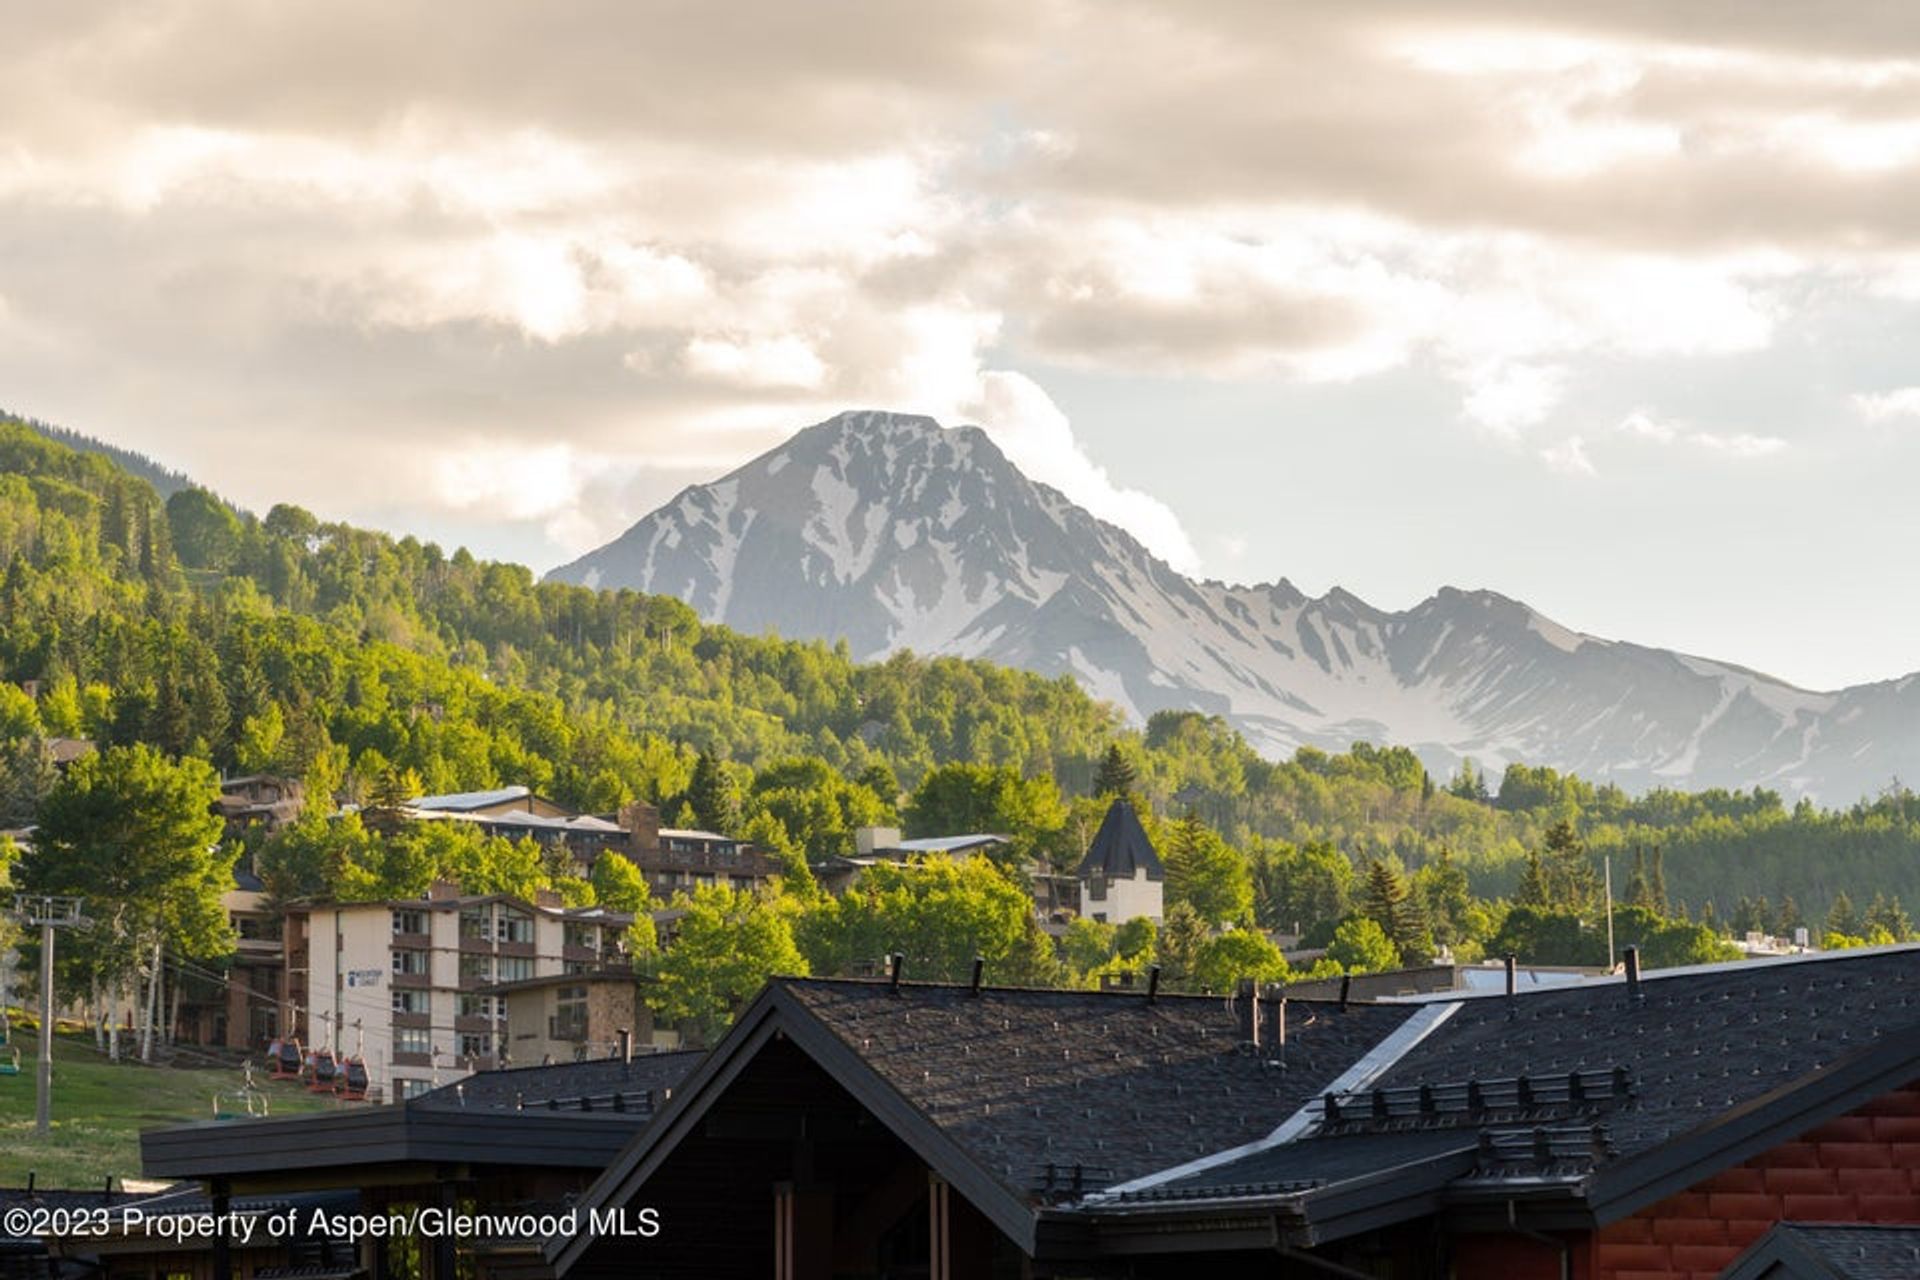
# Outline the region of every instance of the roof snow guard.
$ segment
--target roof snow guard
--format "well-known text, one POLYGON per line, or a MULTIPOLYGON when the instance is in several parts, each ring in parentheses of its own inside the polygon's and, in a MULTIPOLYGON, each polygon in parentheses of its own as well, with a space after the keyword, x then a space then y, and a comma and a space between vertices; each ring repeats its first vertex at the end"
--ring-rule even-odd
POLYGON ((1164 868, 1130 802, 1123 798, 1116 798, 1110 806, 1076 873, 1082 879, 1098 874, 1110 879, 1133 880, 1137 869, 1144 869, 1147 879, 1157 881, 1164 880, 1164 868))

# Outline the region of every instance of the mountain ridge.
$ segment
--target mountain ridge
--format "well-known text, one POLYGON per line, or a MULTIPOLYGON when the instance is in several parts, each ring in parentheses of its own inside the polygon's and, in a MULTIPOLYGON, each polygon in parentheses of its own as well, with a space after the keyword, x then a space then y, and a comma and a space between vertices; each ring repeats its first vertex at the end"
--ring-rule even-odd
POLYGON ((1771 785, 1791 793, 1850 799, 1920 769, 1920 680, 1913 675, 1822 693, 1729 662, 1575 632, 1499 591, 1444 586, 1406 610, 1381 610, 1340 585, 1312 598, 1287 579, 1247 586, 1184 577, 1129 534, 1021 473, 980 427, 943 427, 926 416, 863 409, 829 417, 709 484, 691 486, 605 546, 547 574, 553 580, 677 595, 710 620, 741 629, 847 641, 857 658, 874 659, 902 648, 993 660, 1051 675, 1070 674, 1138 720, 1165 709, 1221 714, 1270 756, 1308 745, 1341 750, 1355 740, 1405 743, 1442 773, 1468 757, 1494 769, 1513 760, 1549 764, 1632 787, 1771 785))

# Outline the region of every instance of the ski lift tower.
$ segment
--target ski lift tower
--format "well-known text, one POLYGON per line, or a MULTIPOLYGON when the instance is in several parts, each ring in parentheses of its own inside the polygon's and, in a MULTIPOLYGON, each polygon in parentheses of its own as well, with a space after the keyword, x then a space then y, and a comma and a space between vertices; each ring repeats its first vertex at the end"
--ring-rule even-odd
POLYGON ((81 912, 83 898, 70 896, 20 894, 14 898, 14 912, 26 926, 39 926, 41 933, 40 1023, 36 1099, 36 1135, 44 1137, 50 1133, 52 1061, 54 1030, 53 970, 55 930, 83 927, 91 923, 81 912))

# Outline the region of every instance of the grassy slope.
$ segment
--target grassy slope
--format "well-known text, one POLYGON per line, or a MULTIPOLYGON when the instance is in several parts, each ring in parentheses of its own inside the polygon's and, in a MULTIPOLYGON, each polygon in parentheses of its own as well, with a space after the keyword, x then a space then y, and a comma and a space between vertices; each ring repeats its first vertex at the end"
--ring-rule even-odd
MULTIPOLYGON (((240 1086, 241 1072, 229 1069, 173 1069, 109 1063, 94 1051, 90 1040, 62 1035, 55 1044, 53 1129, 45 1142, 34 1136, 36 1040, 31 1033, 16 1032, 12 1040, 21 1052, 21 1075, 0 1077, 0 1187, 24 1187, 29 1171, 35 1172, 38 1186, 97 1188, 109 1177, 140 1177, 138 1135, 140 1129, 211 1117, 214 1095, 240 1086)), ((260 1087, 269 1097, 272 1115, 321 1110, 348 1105, 310 1095, 292 1085, 262 1080, 260 1087)), ((0 1061, 10 1060, 10 1054, 0 1050, 0 1061)))

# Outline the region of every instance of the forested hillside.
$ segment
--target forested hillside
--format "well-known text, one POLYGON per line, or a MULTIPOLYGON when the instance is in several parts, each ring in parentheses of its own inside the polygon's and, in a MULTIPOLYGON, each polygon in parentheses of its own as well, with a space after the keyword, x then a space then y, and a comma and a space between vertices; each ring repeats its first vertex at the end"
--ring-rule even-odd
MULTIPOLYGON (((526 569, 331 523, 286 505, 255 519, 190 486, 164 500, 148 481, 13 422, 0 425, 0 828, 32 822, 55 783, 40 737, 92 737, 105 747, 142 745, 229 771, 276 771, 305 777, 318 807, 331 795, 376 806, 400 790, 451 791, 522 782, 566 804, 604 813, 635 797, 660 804, 670 819, 721 825, 774 847, 815 856, 847 848, 852 826, 899 817, 912 832, 986 826, 1015 834, 1021 850, 1070 863, 1099 819, 1096 781, 1139 795, 1154 833, 1173 850, 1174 893, 1211 919, 1330 931, 1356 908, 1391 921, 1396 891, 1419 910, 1401 932, 1481 946, 1504 924, 1503 897, 1542 909, 1577 901, 1598 854, 1611 853, 1623 899, 1636 849, 1649 910, 1745 924, 1823 923, 1839 894, 1863 904, 1882 895, 1880 921, 1900 924, 1892 898, 1920 898, 1920 801, 1904 788, 1840 812, 1786 807, 1768 791, 1628 794, 1543 770, 1513 767, 1503 779, 1430 778, 1409 750, 1360 744, 1340 755, 1305 749, 1286 762, 1264 761, 1217 718, 1165 712, 1137 731, 1075 685, 978 662, 905 656, 861 666, 841 648, 733 633, 669 598, 535 581, 526 569)), ((366 872, 369 836, 352 855, 319 846, 277 850, 290 888, 341 890, 343 858, 366 872)), ((392 874, 410 884, 448 852, 413 851, 392 874)), ((1842 933, 1869 932, 1842 901, 1842 933)))

